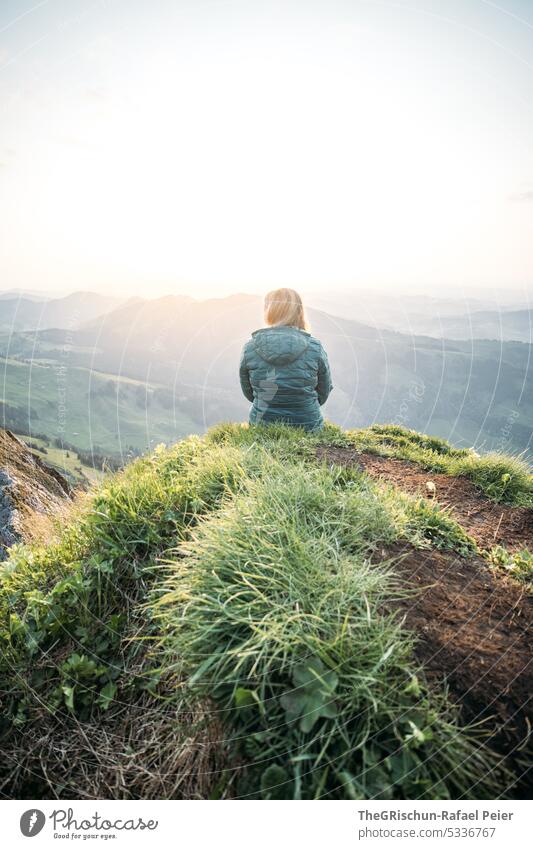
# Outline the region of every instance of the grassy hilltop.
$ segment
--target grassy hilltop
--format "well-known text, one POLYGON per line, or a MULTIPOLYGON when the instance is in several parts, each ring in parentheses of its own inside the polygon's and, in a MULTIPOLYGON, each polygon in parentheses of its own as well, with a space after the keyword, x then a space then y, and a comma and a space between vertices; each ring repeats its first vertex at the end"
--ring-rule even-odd
POLYGON ((392 426, 345 432, 329 425, 321 435, 306 435, 289 428, 219 425, 202 438, 192 437, 138 460, 82 498, 49 545, 15 548, 0 570, 0 696, 2 703, 0 790, 6 796, 36 798, 478 798, 523 795, 529 785, 526 711, 532 611, 530 539, 533 484, 527 468, 516 459, 455 449, 443 441, 392 426), (404 474, 412 490, 400 486, 404 474))

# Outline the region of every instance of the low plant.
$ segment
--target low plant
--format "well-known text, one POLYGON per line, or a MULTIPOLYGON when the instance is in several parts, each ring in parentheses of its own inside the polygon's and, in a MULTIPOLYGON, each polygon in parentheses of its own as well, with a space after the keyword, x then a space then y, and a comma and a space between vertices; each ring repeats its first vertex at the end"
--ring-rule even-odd
POLYGON ((475 542, 451 515, 449 510, 442 507, 437 503, 420 497, 414 497, 399 491, 394 487, 384 486, 382 498, 394 518, 395 529, 398 535, 406 539, 418 548, 433 548, 453 551, 462 556, 471 556, 477 553, 477 546, 475 542))
POLYGON ((527 548, 517 552, 511 552, 504 547, 499 545, 495 546, 486 553, 486 558, 492 566, 503 571, 515 579, 527 585, 533 590, 533 555, 527 548))

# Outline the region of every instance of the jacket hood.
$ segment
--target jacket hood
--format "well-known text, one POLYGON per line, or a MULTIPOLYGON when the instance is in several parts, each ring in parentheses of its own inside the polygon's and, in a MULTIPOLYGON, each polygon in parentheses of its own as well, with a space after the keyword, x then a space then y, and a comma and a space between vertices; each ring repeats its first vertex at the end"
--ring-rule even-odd
POLYGON ((265 328, 255 331, 252 335, 253 346, 261 358, 270 364, 279 366, 289 364, 299 358, 309 346, 311 338, 309 333, 290 326, 280 326, 276 327, 265 328))

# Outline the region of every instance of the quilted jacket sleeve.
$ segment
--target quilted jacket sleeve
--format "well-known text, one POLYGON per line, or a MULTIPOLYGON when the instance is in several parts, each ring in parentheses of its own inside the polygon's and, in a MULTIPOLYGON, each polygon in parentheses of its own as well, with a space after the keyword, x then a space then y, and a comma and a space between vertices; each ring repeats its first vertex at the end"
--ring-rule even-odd
POLYGON ((319 404, 322 405, 326 402, 333 388, 330 369, 327 355, 323 347, 321 346, 319 358, 317 388, 317 392, 319 404))
POLYGON ((253 402, 254 398, 253 390, 251 385, 248 368, 246 362, 246 348, 243 348, 241 356, 239 371, 241 389, 248 401, 253 402))

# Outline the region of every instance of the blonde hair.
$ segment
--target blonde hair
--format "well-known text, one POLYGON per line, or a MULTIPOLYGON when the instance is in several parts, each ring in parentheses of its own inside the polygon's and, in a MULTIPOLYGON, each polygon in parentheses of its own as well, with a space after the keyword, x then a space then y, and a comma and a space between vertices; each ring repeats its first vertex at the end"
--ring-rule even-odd
POLYGON ((280 288, 271 291, 265 296, 264 307, 264 315, 266 324, 270 326, 293 326, 303 330, 309 330, 309 326, 305 314, 303 303, 301 297, 295 290, 288 288, 280 288))

